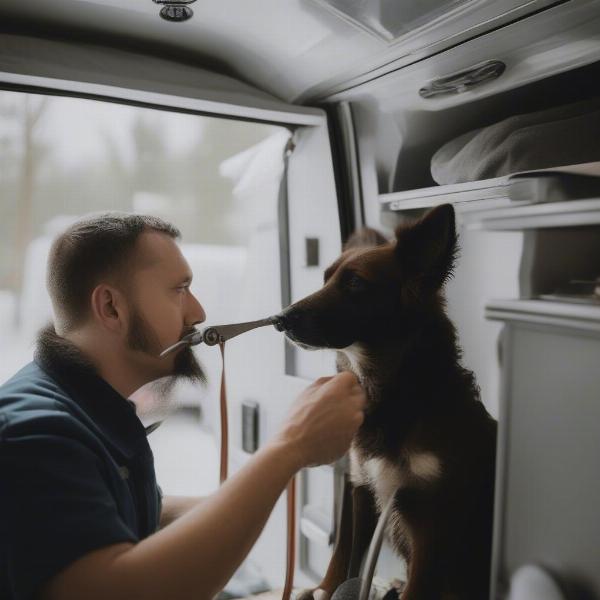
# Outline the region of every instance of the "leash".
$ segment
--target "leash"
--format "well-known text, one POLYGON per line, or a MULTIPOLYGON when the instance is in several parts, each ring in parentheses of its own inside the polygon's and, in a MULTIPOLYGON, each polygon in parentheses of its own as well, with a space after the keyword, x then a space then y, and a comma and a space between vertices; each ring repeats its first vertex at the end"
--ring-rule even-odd
POLYGON ((220 392, 220 413, 221 429, 220 452, 220 485, 227 479, 228 473, 228 416, 226 392, 225 365, 225 341, 219 342, 222 360, 222 368, 220 392))
MULTIPOLYGON (((293 587, 295 564, 296 530, 296 478, 294 475, 288 484, 286 489, 287 503, 287 549, 286 572, 284 587, 282 595, 282 600, 290 600, 293 587)), ((222 360, 222 370, 220 392, 221 437, 220 444, 220 485, 226 480, 228 475, 228 415, 225 370, 225 341, 220 341, 219 344, 222 360)))
POLYGON ((286 575, 283 593, 282 594, 282 600, 290 600, 293 586, 295 563, 295 552, 296 514, 296 478, 294 475, 288 484, 287 489, 287 554, 286 575))

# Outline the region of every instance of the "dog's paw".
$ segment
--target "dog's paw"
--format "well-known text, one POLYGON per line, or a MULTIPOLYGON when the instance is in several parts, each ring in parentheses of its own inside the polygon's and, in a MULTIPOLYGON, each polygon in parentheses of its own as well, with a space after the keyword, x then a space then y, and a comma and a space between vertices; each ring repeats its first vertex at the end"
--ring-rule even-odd
POLYGON ((295 600, 330 600, 330 594, 326 591, 320 588, 309 590, 303 590, 299 592, 296 596, 295 600))

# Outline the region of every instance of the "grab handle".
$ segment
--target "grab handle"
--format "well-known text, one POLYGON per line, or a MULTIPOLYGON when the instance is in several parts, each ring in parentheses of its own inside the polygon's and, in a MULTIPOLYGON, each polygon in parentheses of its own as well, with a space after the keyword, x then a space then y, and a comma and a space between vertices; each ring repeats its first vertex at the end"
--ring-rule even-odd
POLYGON ((496 60, 489 60, 468 68, 433 80, 419 90, 419 95, 424 98, 428 99, 445 95, 462 93, 469 90, 474 87, 494 80, 501 76, 507 67, 502 61, 496 60))

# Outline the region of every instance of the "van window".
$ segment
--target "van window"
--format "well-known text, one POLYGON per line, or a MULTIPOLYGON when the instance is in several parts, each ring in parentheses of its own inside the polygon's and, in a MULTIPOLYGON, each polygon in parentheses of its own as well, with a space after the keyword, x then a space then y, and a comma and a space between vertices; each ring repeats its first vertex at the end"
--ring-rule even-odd
MULTIPOLYGON (((249 261, 260 261, 260 253, 268 253, 261 276, 279 283, 279 266, 270 257, 278 255, 277 197, 282 165, 282 150, 290 133, 276 126, 144 108, 71 97, 57 97, 0 91, 0 372, 0 384, 32 358, 36 332, 51 320, 51 306, 45 287, 45 263, 52 239, 70 223, 88 213, 103 211, 128 211, 158 216, 176 225, 182 233, 182 249, 195 274, 192 290, 206 309, 209 324, 265 317, 247 276, 249 261)), ((175 392, 179 413, 149 437, 152 444, 161 444, 156 473, 165 493, 202 494, 217 486, 217 458, 213 442, 198 435, 197 422, 199 413, 208 433, 217 422, 217 390, 220 374, 218 350, 197 348, 209 378, 208 389, 178 387, 175 392), (181 454, 203 457, 207 460, 180 461, 181 454)), ((161 420, 164 406, 143 389, 134 398, 139 404, 139 414, 148 420, 161 420)))

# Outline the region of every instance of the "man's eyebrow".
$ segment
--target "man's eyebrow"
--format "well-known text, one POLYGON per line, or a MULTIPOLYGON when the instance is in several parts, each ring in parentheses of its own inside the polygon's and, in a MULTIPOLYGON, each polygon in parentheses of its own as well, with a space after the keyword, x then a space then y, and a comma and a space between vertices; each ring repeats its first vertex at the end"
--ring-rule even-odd
POLYGON ((189 284, 192 282, 193 276, 192 274, 187 274, 187 275, 182 278, 184 279, 179 279, 178 282, 180 284, 189 284))

